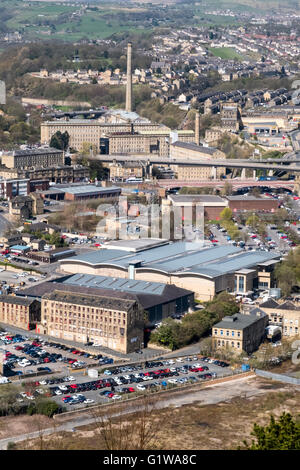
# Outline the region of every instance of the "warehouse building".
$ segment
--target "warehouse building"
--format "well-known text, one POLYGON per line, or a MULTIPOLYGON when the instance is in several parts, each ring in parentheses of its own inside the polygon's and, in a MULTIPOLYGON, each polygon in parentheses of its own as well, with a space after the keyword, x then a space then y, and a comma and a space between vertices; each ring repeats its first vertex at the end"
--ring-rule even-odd
MULTIPOLYGON (((108 134, 115 132, 132 132, 131 115, 136 116, 136 113, 127 113, 126 120, 129 122, 104 122, 86 119, 84 120, 77 119, 46 121, 41 124, 41 142, 49 144, 52 136, 59 131, 63 133, 67 131, 69 135, 69 146, 78 151, 82 151, 83 144, 88 143, 93 146, 98 153, 100 150, 100 140, 108 134)), ((156 131, 162 129, 169 130, 166 126, 149 122, 134 122, 134 131, 156 131)))
MULTIPOLYGON (((182 241, 170 243, 142 250, 137 253, 133 251, 124 253, 124 240, 121 240, 123 249, 119 249, 116 241, 114 249, 105 249, 105 245, 101 249, 64 260, 60 262, 61 272, 100 275, 168 284, 173 284, 179 287, 194 291, 196 299, 205 300, 210 300, 219 292, 223 291, 247 293, 256 288, 273 287, 273 273, 275 265, 280 261, 280 253, 260 251, 246 252, 240 248, 231 245, 205 248, 198 243, 189 243, 182 241)), ((128 246, 134 247, 135 240, 128 240, 128 246)), ((141 240, 137 240, 141 247, 141 240)))
POLYGON ((257 197, 250 195, 244 196, 240 196, 227 196, 228 204, 229 208, 234 212, 245 211, 253 211, 257 212, 261 211, 266 212, 273 212, 279 208, 280 202, 276 199, 264 197, 257 197))
POLYGON ((188 312, 194 305, 194 295, 191 291, 167 284, 143 281, 139 281, 121 278, 113 278, 105 276, 98 276, 83 274, 77 274, 50 281, 44 282, 36 286, 27 288, 19 291, 18 295, 40 299, 45 295, 57 290, 71 289, 84 288, 91 289, 99 295, 109 297, 118 295, 122 298, 125 297, 136 301, 147 314, 146 324, 152 325, 170 316, 179 316, 188 312))
POLYGON ((41 305, 39 301, 35 299, 24 298, 12 295, 0 295, 0 321, 6 324, 21 328, 26 330, 30 330, 36 328, 36 324, 40 321, 41 315, 41 305))
POLYGON ((143 347, 143 333, 144 319, 143 310, 135 299, 127 298, 127 294, 113 293, 109 296, 101 295, 97 289, 65 285, 63 290, 55 290, 43 296, 41 302, 41 322, 37 327, 37 332, 59 338, 84 343, 89 342, 127 354, 143 347))
POLYGON ((64 185, 59 186, 53 186, 48 190, 41 192, 42 196, 46 199, 51 199, 69 201, 80 201, 92 199, 97 199, 118 198, 121 194, 121 188, 114 186, 107 187, 97 186, 92 184, 86 185, 72 185, 68 186, 64 185))
POLYGON ((173 207, 180 207, 182 210, 182 215, 184 215, 185 208, 189 208, 194 209, 197 207, 203 207, 204 211, 204 217, 208 220, 217 220, 220 218, 220 214, 228 205, 228 201, 218 196, 212 195, 178 195, 170 194, 167 198, 168 201, 170 201, 173 207))
POLYGON ((72 257, 75 253, 76 252, 72 249, 68 248, 57 248, 52 250, 46 251, 32 251, 28 253, 28 258, 30 258, 43 263, 53 263, 66 258, 68 257, 72 257))

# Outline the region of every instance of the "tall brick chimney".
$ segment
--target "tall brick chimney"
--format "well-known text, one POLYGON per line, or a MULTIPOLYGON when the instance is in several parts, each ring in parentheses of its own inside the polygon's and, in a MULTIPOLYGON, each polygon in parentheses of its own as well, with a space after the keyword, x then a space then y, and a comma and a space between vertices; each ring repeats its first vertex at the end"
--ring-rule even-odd
POLYGON ((128 42, 127 51, 127 75, 126 96, 126 111, 131 113, 132 109, 132 44, 128 42))
POLYGON ((200 114, 197 110, 195 117, 195 143, 198 145, 200 145, 200 114))

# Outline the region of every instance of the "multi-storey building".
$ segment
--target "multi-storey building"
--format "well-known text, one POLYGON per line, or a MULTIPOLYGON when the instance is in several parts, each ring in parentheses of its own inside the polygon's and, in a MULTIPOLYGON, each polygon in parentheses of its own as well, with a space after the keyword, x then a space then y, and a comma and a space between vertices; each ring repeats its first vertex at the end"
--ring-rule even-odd
POLYGON ((90 341, 100 345, 126 354, 142 347, 143 339, 143 310, 138 303, 126 294, 119 292, 114 296, 112 292, 109 297, 97 294, 97 289, 65 286, 63 291, 59 290, 46 294, 42 297, 41 323, 37 331, 56 337, 84 343, 90 341))
POLYGON ((218 149, 213 147, 207 147, 201 146, 191 143, 176 141, 170 145, 170 157, 174 163, 175 160, 186 159, 191 160, 191 165, 182 165, 173 163, 171 167, 177 175, 178 180, 190 181, 205 180, 213 178, 220 178, 227 171, 222 167, 209 167, 204 165, 202 166, 196 166, 192 164, 192 160, 194 159, 198 161, 201 160, 205 161, 210 160, 222 160, 226 158, 225 153, 218 149))
POLYGON ((125 180, 130 177, 134 177, 141 178, 145 176, 145 172, 142 164, 139 160, 138 162, 110 163, 108 167, 110 172, 110 179, 113 181, 125 180))
POLYGON ((213 326, 212 331, 212 340, 214 349, 227 348, 231 348, 240 352, 244 351, 249 354, 258 349, 259 346, 266 336, 266 329, 268 322, 268 317, 261 309, 256 309, 247 314, 238 313, 231 316, 226 316, 218 323, 213 326))
POLYGON ((44 148, 20 150, 13 151, 12 153, 7 153, 3 154, 1 158, 2 164, 9 168, 27 169, 27 168, 59 166, 64 165, 64 156, 63 151, 53 148, 44 148))
POLYGON ((174 140, 189 143, 193 143, 195 138, 195 132, 192 130, 180 130, 172 132, 167 129, 158 130, 144 131, 142 130, 138 132, 118 132, 107 135, 108 144, 107 147, 107 153, 112 155, 117 154, 133 154, 137 153, 142 154, 154 154, 163 157, 168 157, 170 150, 170 142, 174 140))
POLYGON ((29 179, 12 179, 10 180, 4 180, 0 181, 0 197, 5 198, 11 198, 17 196, 26 196, 30 193, 30 188, 29 179))
POLYGON ((47 180, 53 182, 60 183, 64 183, 68 182, 70 183, 82 181, 86 180, 90 177, 90 172, 89 168, 81 165, 77 165, 71 166, 66 165, 62 166, 43 167, 31 169, 21 169, 19 168, 9 169, 5 167, 0 168, 0 176, 5 180, 12 178, 17 179, 42 180, 47 180))
POLYGON ((221 105, 221 124, 223 128, 229 131, 236 132, 243 128, 242 127, 241 113, 240 109, 239 104, 232 101, 231 103, 230 101, 221 105))
POLYGON ((269 325, 279 326, 282 330, 282 337, 289 337, 298 336, 300 332, 300 306, 287 301, 282 303, 278 303, 273 299, 271 299, 266 301, 258 306, 269 316, 269 325))
MULTIPOLYGON (((98 153, 100 150, 100 139, 107 135, 116 132, 122 132, 127 133, 132 131, 132 125, 130 122, 126 123, 105 123, 93 120, 86 120, 72 119, 68 121, 56 120, 58 121, 46 121, 41 124, 41 143, 49 143, 52 136, 59 131, 63 133, 67 131, 69 135, 69 145, 70 147, 79 151, 82 149, 83 144, 87 143, 94 147, 98 153)), ((162 128, 169 129, 164 126, 163 125, 144 122, 142 123, 134 123, 134 131, 155 131, 162 128)))
POLYGON ((0 321, 4 323, 28 330, 35 328, 41 317, 41 305, 39 301, 34 299, 19 297, 11 295, 0 295, 0 321))

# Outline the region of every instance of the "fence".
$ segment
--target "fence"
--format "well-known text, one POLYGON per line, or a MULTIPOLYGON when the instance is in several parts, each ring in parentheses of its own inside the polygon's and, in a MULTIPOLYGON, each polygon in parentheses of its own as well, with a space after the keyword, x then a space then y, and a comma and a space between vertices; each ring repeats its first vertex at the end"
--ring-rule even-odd
POLYGON ((255 371, 256 375, 266 378, 295 385, 300 385, 300 379, 286 375, 282 374, 278 374, 267 371, 256 369, 255 371))
POLYGON ((54 415, 53 418, 57 420, 63 419, 69 416, 73 416, 77 414, 82 414, 92 410, 99 410, 109 408, 125 402, 128 403, 138 401, 146 395, 148 396, 162 397, 167 394, 184 391, 191 392, 195 390, 200 390, 206 387, 226 382, 238 378, 250 378, 255 376, 253 371, 244 372, 240 370, 236 370, 229 374, 224 374, 220 375, 216 378, 213 377, 202 382, 198 381, 195 383, 191 383, 191 382, 183 384, 175 383, 177 384, 170 384, 166 387, 157 387, 143 391, 137 391, 129 395, 122 395, 122 398, 116 402, 111 402, 87 406, 84 408, 77 408, 73 410, 67 411, 54 415))

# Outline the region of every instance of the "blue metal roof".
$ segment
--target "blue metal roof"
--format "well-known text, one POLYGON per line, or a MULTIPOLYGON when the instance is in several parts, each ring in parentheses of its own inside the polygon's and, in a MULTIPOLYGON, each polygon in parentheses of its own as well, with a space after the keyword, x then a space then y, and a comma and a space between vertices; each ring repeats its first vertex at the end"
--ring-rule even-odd
POLYGON ((155 269, 160 269, 164 271, 171 272, 177 271, 186 268, 191 268, 191 267, 199 264, 203 265, 217 259, 220 263, 223 258, 232 255, 242 252, 242 249, 231 245, 224 246, 205 248, 199 249, 190 253, 185 252, 180 254, 181 255, 168 261, 163 260, 158 263, 150 266, 155 269))
POLYGON ((16 250, 23 251, 30 248, 30 247, 26 245, 27 246, 21 245, 13 245, 15 246, 11 246, 10 249, 11 250, 16 250))
MULTIPOLYGON (((170 273, 193 273, 213 278, 231 272, 246 268, 255 267, 259 264, 268 261, 278 259, 281 254, 258 251, 245 252, 241 248, 230 245, 211 247, 204 247, 197 243, 177 242, 169 244, 139 251, 138 253, 129 253, 122 250, 114 249, 104 249, 104 248, 64 260, 63 263, 77 263, 88 264, 92 266, 109 265, 127 269, 131 262, 141 262, 141 266, 137 270, 144 269, 155 270, 170 273)), ((81 278, 86 282, 91 282, 86 278, 81 278)))

